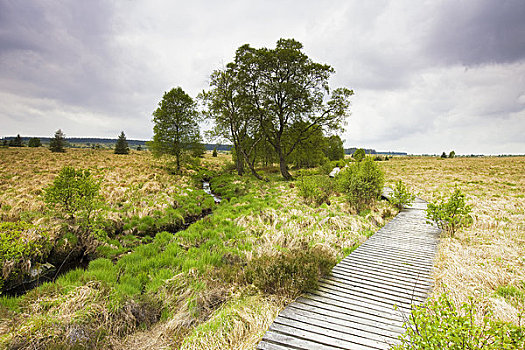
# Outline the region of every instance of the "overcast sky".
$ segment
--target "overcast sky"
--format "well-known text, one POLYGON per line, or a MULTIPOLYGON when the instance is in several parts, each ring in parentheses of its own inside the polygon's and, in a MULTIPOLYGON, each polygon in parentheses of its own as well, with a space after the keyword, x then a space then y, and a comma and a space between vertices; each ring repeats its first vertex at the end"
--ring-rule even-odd
POLYGON ((343 137, 346 148, 355 146, 420 154, 439 154, 453 150, 460 154, 525 154, 525 0, 422 0, 326 1, 313 0, 217 1, 163 1, 141 0, 101 1, 0 0, 0 136, 52 136, 59 127, 70 137, 117 137, 122 129, 129 139, 150 139, 152 135, 152 114, 165 91, 179 85, 193 97, 208 86, 209 74, 232 60, 236 49, 247 42, 254 47, 274 47, 278 38, 294 38, 303 43, 305 53, 315 61, 331 65, 336 71, 330 82, 332 87, 346 86, 356 91, 343 137))

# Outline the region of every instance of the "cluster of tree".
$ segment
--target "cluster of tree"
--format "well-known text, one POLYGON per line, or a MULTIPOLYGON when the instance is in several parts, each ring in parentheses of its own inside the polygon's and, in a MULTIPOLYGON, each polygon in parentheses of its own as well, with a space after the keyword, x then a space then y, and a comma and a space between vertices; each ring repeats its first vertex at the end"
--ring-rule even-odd
POLYGON ((324 133, 341 130, 350 105, 349 99, 354 92, 346 88, 329 89, 328 80, 334 69, 328 65, 314 62, 302 51, 302 44, 292 39, 280 39, 274 49, 263 48, 257 49, 244 44, 236 52, 234 60, 223 68, 212 72, 210 79, 210 90, 198 95, 204 106, 203 114, 198 113, 196 102, 179 87, 165 93, 158 107, 153 114, 154 136, 149 146, 155 155, 170 154, 176 157, 178 170, 183 155, 202 146, 197 120, 204 118, 214 122, 215 127, 211 135, 225 139, 231 143, 238 174, 243 175, 246 165, 254 176, 261 179, 255 168, 256 164, 278 163, 283 177, 290 180, 289 164, 300 166, 316 166, 323 157, 333 160, 344 158, 344 152, 341 139, 337 136, 325 137, 324 133))
POLYGON ((243 175, 245 164, 255 176, 260 178, 255 169, 256 161, 270 162, 277 161, 282 175, 286 180, 292 178, 287 168, 291 162, 299 166, 307 166, 323 155, 321 150, 326 149, 329 154, 333 149, 328 145, 336 144, 339 153, 339 138, 325 138, 323 133, 341 130, 350 105, 349 98, 354 92, 346 88, 329 89, 328 80, 334 69, 328 65, 314 62, 302 50, 302 44, 292 39, 280 39, 274 49, 263 48, 257 49, 244 44, 237 50, 233 61, 211 74, 210 85, 211 89, 201 95, 206 107, 205 114, 215 125, 214 134, 230 141, 235 148, 237 172, 243 175))
MULTIPOLYGON (((25 145, 22 138, 19 133, 17 136, 9 140, 5 139, 2 142, 2 146, 5 147, 24 147, 25 145)), ((41 147, 42 145, 41 141, 39 138, 33 137, 34 138, 29 138, 27 146, 30 147, 41 147)))
MULTIPOLYGON (((455 151, 454 150, 450 151, 450 152, 448 156, 448 158, 455 158, 455 151)), ((443 152, 441 156, 441 158, 445 159, 446 157, 447 159, 447 155, 446 152, 443 152)))

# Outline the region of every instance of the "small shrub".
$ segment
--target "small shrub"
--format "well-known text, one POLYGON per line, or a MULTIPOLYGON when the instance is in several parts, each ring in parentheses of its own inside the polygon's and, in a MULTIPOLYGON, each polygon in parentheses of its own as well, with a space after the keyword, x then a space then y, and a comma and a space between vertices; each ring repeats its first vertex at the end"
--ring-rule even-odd
POLYGON ((307 203, 314 203, 318 206, 324 203, 330 204, 329 198, 333 191, 333 185, 331 179, 325 176, 301 176, 297 182, 297 186, 299 190, 299 194, 304 198, 307 203))
POLYGON ((525 345, 525 328, 519 320, 518 325, 494 320, 490 309, 486 311, 481 324, 476 324, 476 304, 472 299, 467 303, 463 303, 458 310, 445 294, 435 300, 431 301, 425 306, 417 306, 413 309, 409 319, 405 323, 406 332, 400 336, 401 344, 393 348, 399 350, 404 349, 408 350, 425 349, 432 350, 455 349, 523 349, 525 345))
POLYGON ((448 232, 453 236, 459 228, 469 226, 473 220, 470 214, 471 212, 471 207, 465 203, 465 196, 457 187, 446 203, 443 199, 438 203, 429 203, 426 211, 427 215, 428 223, 435 224, 440 228, 448 232))
POLYGON ((370 158, 366 158, 365 161, 353 163, 342 171, 338 176, 338 186, 341 191, 347 195, 349 203, 357 210, 360 211, 370 206, 381 194, 384 182, 384 175, 375 162, 370 158))
POLYGON ((217 157, 218 155, 216 146, 213 150, 212 155, 213 157, 217 157))
POLYGON ((44 189, 44 201, 50 208, 67 215, 71 218, 80 215, 87 221, 89 221, 93 212, 97 208, 99 201, 99 192, 100 184, 93 178, 88 170, 80 169, 76 170, 72 167, 63 167, 59 174, 54 180, 52 185, 44 189))
POLYGON ((272 255, 264 255, 250 261, 246 269, 246 277, 248 282, 253 284, 262 291, 269 294, 275 294, 293 298, 308 290, 312 290, 318 287, 318 281, 324 275, 328 274, 336 262, 336 258, 320 247, 306 247, 302 248, 296 248, 280 253, 276 256, 272 255))
POLYGON ((395 187, 394 187, 392 195, 389 201, 399 209, 401 209, 406 206, 411 206, 411 203, 415 200, 415 195, 411 194, 401 180, 397 182, 395 187))

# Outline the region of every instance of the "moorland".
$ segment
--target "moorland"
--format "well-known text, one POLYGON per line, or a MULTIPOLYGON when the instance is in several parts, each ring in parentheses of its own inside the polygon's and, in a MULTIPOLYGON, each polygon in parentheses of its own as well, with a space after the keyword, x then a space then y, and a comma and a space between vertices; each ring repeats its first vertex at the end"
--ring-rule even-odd
POLYGON ((251 176, 237 176, 230 154, 220 152, 216 158, 209 153, 187 162, 181 172, 175 171, 174 160, 168 157, 156 158, 146 151, 118 155, 109 150, 91 149, 69 149, 64 153, 52 153, 43 148, 5 148, 1 151, 0 194, 4 246, 2 251, 4 289, 11 281, 19 281, 31 268, 50 261, 58 271, 43 279, 45 283, 18 295, 5 291, 0 300, 1 308, 0 343, 7 348, 140 348, 169 346, 175 348, 253 348, 282 307, 302 292, 315 287, 317 280, 337 262, 363 242, 398 211, 388 202, 375 200, 366 208, 357 210, 343 194, 331 188, 326 172, 332 165, 317 169, 294 171, 295 181, 283 181, 277 165, 259 169, 267 181, 258 180, 251 176), (89 175, 100 188, 98 201, 87 224, 80 218, 62 214, 46 200, 46 194, 65 167, 89 170, 89 175), (209 180, 213 191, 223 199, 219 205, 201 189, 204 180, 209 180), (324 184, 327 190, 316 192, 318 183, 324 184), (7 245, 20 247, 16 252, 7 245))

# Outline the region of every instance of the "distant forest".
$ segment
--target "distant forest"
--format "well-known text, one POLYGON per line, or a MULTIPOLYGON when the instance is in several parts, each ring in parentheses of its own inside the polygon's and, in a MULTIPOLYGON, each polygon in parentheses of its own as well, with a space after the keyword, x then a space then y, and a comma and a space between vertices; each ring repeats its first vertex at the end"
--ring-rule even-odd
MULTIPOLYGON (((102 148, 112 148, 116 143, 118 139, 104 138, 83 138, 67 137, 66 140, 69 147, 74 148, 87 148, 99 145, 102 148)), ((146 142, 148 141, 140 140, 126 139, 128 143, 129 147, 135 149, 140 146, 141 148, 146 149, 147 147, 146 142)), ((213 144, 205 144, 206 150, 212 150, 216 148, 219 151, 227 151, 231 150, 231 145, 213 144)), ((49 137, 36 137, 39 138, 43 145, 48 145, 51 138, 49 137)), ((23 143, 26 147, 31 137, 21 137, 23 143)), ((13 136, 1 138, 0 144, 4 140, 9 141, 16 138, 13 136)))
MULTIPOLYGON (((374 149, 364 149, 366 154, 370 154, 387 155, 407 155, 407 153, 405 152, 384 151, 377 151, 374 149)), ((345 154, 347 154, 351 155, 359 148, 353 147, 351 148, 345 149, 345 154)))
MULTIPOLYGON (((65 138, 71 148, 86 148, 98 145, 103 148, 113 148, 118 139, 106 138, 78 138, 70 137, 72 138, 65 138)), ((383 151, 377 151, 374 149, 364 149, 366 154, 379 155, 407 155, 407 152, 383 151)), ((206 150, 212 150, 216 148, 219 151, 230 151, 232 147, 231 145, 217 144, 205 144, 206 150)), ((146 141, 140 140, 127 139, 129 147, 135 149, 139 146, 142 148, 147 148, 146 141)), ((352 155, 358 148, 356 147, 344 149, 346 155, 352 155)), ((51 137, 37 137, 41 140, 42 144, 49 144, 51 137)), ((27 145, 28 141, 33 137, 21 137, 24 145, 27 145)), ((13 135, 9 137, 5 137, 1 140, 5 140, 9 141, 15 138, 13 135)))

